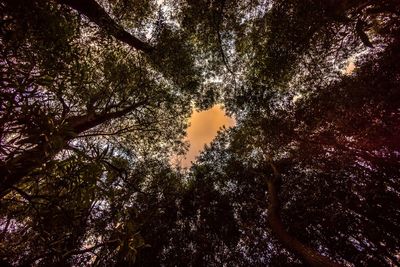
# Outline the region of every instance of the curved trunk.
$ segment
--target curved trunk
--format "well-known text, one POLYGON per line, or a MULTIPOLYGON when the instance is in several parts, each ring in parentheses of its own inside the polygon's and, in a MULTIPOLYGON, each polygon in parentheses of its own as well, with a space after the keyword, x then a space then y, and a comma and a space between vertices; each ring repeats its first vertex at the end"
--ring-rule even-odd
POLYGON ((272 230, 278 239, 285 247, 299 256, 311 266, 316 267, 339 267, 344 266, 330 260, 328 257, 322 255, 317 251, 303 244, 289 233, 287 231, 282 221, 280 214, 280 205, 278 193, 279 188, 278 184, 279 174, 276 168, 271 162, 270 164, 273 170, 274 175, 273 179, 268 179, 267 182, 269 199, 268 212, 268 219, 272 230))

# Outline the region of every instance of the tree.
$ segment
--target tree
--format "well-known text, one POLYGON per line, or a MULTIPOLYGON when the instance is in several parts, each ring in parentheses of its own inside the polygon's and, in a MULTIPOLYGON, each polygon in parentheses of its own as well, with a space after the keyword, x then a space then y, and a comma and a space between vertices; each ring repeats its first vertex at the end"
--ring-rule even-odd
POLYGON ((398 266, 399 234, 398 202, 399 68, 400 5, 395 1, 279 1, 142 1, 106 0, 13 1, 5 0, 0 3, 1 16, 0 163, 0 254, 4 265, 33 266, 174 266, 178 265, 199 266, 259 266, 337 266, 341 264, 360 266, 398 266), (170 165, 170 157, 185 150, 182 140, 193 102, 197 108, 207 108, 217 101, 222 102, 238 122, 234 129, 223 129, 188 173, 170 165), (357 66, 354 70, 343 71, 349 62, 357 66))
MULTIPOLYGON (((391 38, 397 39, 398 27, 392 25, 391 31, 386 31, 383 41, 391 45, 382 52, 357 63, 365 65, 360 67, 354 78, 334 72, 334 78, 327 76, 327 70, 308 73, 302 77, 294 75, 296 84, 302 82, 309 87, 299 91, 306 94, 299 102, 292 100, 294 85, 289 86, 285 81, 286 93, 274 92, 276 83, 271 87, 262 87, 266 92, 271 91, 273 97, 254 101, 253 92, 249 92, 244 101, 236 103, 233 110, 243 107, 248 113, 239 113, 239 125, 237 130, 221 136, 199 160, 198 166, 193 167, 194 176, 198 177, 197 168, 206 169, 206 180, 203 175, 197 178, 203 183, 210 181, 222 192, 231 192, 230 205, 237 208, 234 216, 240 232, 245 232, 245 225, 255 232, 265 226, 267 218, 257 217, 250 223, 236 219, 243 210, 252 210, 252 214, 262 214, 265 203, 262 192, 257 188, 265 188, 265 176, 269 185, 269 197, 273 199, 269 207, 269 218, 272 229, 282 243, 311 264, 319 266, 335 265, 318 255, 332 252, 331 257, 342 263, 353 263, 364 266, 369 264, 386 266, 399 263, 394 254, 399 242, 386 233, 400 231, 391 222, 399 221, 391 207, 399 200, 384 184, 391 184, 390 188, 399 187, 391 183, 398 178, 398 172, 387 166, 397 166, 396 153, 397 120, 392 116, 397 116, 398 100, 397 89, 397 42, 391 38), (286 196, 285 206, 294 207, 290 213, 285 207, 279 215, 278 198, 286 196), (388 227, 377 235, 370 233, 379 229, 377 221, 388 227), (271 155, 272 161, 279 174, 274 171, 265 155, 271 155), (388 207, 384 214, 376 213, 378 207, 388 207), (286 226, 281 224, 288 221, 289 231, 285 233, 286 226), (368 183, 367 189, 354 189, 368 183), (252 202, 245 206, 247 198, 252 198, 252 202), (254 191, 259 192, 257 197, 253 197, 254 191), (318 218, 314 224, 310 218, 318 218), (313 260, 319 257, 323 263, 313 260), (309 247, 319 248, 319 252, 309 247), (352 191, 347 190, 350 183, 352 191), (281 175, 281 179, 272 178, 281 175), (315 255, 308 258, 310 252, 315 255), (350 224, 351 230, 345 229, 350 224), (302 242, 294 241, 294 237, 302 242), (392 244, 391 250, 387 244, 392 244)), ((265 264, 277 263, 287 265, 297 263, 291 255, 285 264, 279 253, 279 245, 269 250, 262 245, 272 243, 269 239, 272 233, 265 230, 259 236, 267 236, 260 241, 253 235, 242 236, 238 247, 239 255, 250 260, 232 260, 235 249, 230 248, 221 254, 210 251, 194 264, 205 264, 218 265, 222 262, 239 265, 251 265, 258 260, 265 264), (243 256, 246 247, 249 254, 243 256), (276 257, 268 257, 267 251, 276 257), (261 256, 253 251, 264 252, 261 256), (244 248, 244 240, 249 244, 244 248)), ((195 248, 192 254, 201 253, 203 247, 213 239, 207 231, 207 238, 195 248)), ((331 45, 326 53, 340 53, 341 48, 331 45)), ((361 12, 371 12, 374 8, 360 4, 361 12)), ((203 209, 213 209, 211 204, 203 203, 203 209)), ((251 79, 269 78, 259 74, 251 79)), ((308 51, 319 48, 307 45, 308 51)), ((331 61, 321 62, 328 68, 331 61)), ((313 66, 300 61, 300 66, 313 66)), ((193 236, 205 234, 194 231, 193 236)), ((212 223, 202 229, 213 228, 212 223)), ((249 90, 254 91, 254 87, 249 85, 249 90)), ((381 30, 388 26, 380 25, 381 30)), ((353 27, 358 23, 355 18, 353 27)), ((252 67, 259 71, 260 67, 252 67)), ((271 68, 277 66, 271 63, 271 68)), ((235 96, 234 101, 240 100, 235 96)))
MULTIPOLYGON (((129 55, 129 51, 112 43, 103 43, 104 50, 97 51, 93 48, 84 47, 87 43, 68 45, 74 38, 82 38, 73 32, 78 30, 77 25, 69 24, 63 13, 50 13, 59 8, 51 3, 38 8, 39 3, 34 2, 28 7, 21 7, 21 3, 6 3, 10 13, 9 21, 5 28, 6 35, 26 41, 19 45, 21 55, 13 52, 16 39, 12 39, 4 44, 6 86, 4 92, 5 98, 4 107, 12 112, 21 111, 22 115, 5 113, 4 125, 4 140, 13 140, 7 147, 12 147, 17 141, 23 153, 12 150, 1 165, 2 183, 1 195, 6 194, 10 188, 19 182, 36 168, 38 168, 52 158, 74 138, 84 132, 105 123, 131 114, 135 111, 140 113, 149 108, 163 105, 165 99, 169 98, 167 89, 158 78, 150 74, 151 71, 140 65, 144 59, 139 55, 129 55), (48 18, 51 33, 43 32, 37 35, 38 28, 48 18), (54 39, 54 44, 50 45, 45 41, 51 41, 53 30, 63 39, 54 39), (35 56, 36 48, 41 54, 31 60, 41 63, 37 65, 23 57, 35 56), (93 64, 105 64, 103 69, 97 69, 98 74, 92 72, 93 64), (77 58, 76 53, 93 53, 91 60, 87 57, 77 58), (29 28, 25 36, 17 36, 21 33, 24 22, 29 28), (44 101, 52 110, 43 110, 43 105, 37 101, 44 101), (16 129, 21 129, 19 138, 9 136, 16 134, 16 129), (60 63, 60 69, 49 67, 54 63, 60 63), (41 18, 32 13, 32 9, 42 15, 47 17, 41 18), (20 85, 18 79, 22 79, 25 83, 20 85), (155 90, 151 96, 149 88, 155 90), (96 83, 96 90, 90 89, 96 83), (57 52, 48 48, 62 50, 57 52), (14 69, 22 70, 16 74, 14 69), (25 148, 29 146, 36 146, 30 149, 25 148), (117 89, 115 94, 110 90, 117 89), (77 89, 82 91, 76 95, 77 89), (52 71, 46 74, 48 68, 52 71), (26 109, 33 109, 30 113, 26 109), (47 65, 41 66, 42 62, 47 65)), ((180 51, 179 64, 185 63, 184 51, 180 51)), ((182 86, 184 78, 177 72, 182 86)), ((165 71, 171 65, 166 62, 165 71)), ((191 68, 189 58, 187 67, 191 68)), ((138 120, 142 115, 136 114, 138 120)))
POLYGON ((183 48, 173 42, 174 32, 167 29, 169 36, 161 31, 157 45, 164 46, 171 59, 178 58, 180 65, 188 63, 177 76, 174 82, 168 72, 169 68, 179 70, 169 59, 157 57, 163 53, 154 53, 151 58, 163 60, 164 73, 160 73, 148 59, 104 35, 98 35, 95 27, 67 8, 52 2, 38 2, 5 1, 1 3, 2 12, 2 79, 1 96, 1 208, 3 231, 2 239, 6 244, 2 249, 2 257, 12 264, 56 265, 85 264, 91 261, 93 253, 102 252, 96 262, 135 262, 136 249, 144 245, 137 233, 135 218, 130 211, 132 205, 127 198, 140 191, 139 184, 151 178, 151 167, 144 163, 159 158, 166 160, 173 153, 183 148, 181 140, 186 124, 184 120, 190 113, 190 104, 196 85, 193 81, 197 79, 185 46, 178 54, 171 55, 174 48, 183 48), (174 47, 168 49, 163 41, 170 42, 174 47), (127 187, 124 195, 121 187, 127 187))
MULTIPOLYGON (((398 81, 397 77, 399 50, 396 41, 377 58, 362 64, 354 76, 347 77, 315 92, 313 96, 294 105, 291 110, 280 111, 269 117, 255 116, 242 122, 237 128, 221 134, 200 158, 198 163, 193 167, 194 177, 198 168, 205 169, 207 179, 199 177, 202 182, 210 181, 216 189, 230 199, 230 206, 235 208, 235 222, 241 234, 236 249, 242 253, 240 258, 251 258, 246 262, 238 261, 230 262, 234 248, 222 256, 224 262, 229 262, 234 265, 269 264, 276 262, 281 248, 279 243, 272 243, 271 238, 277 239, 284 247, 305 259, 310 265, 323 266, 331 264, 322 259, 323 263, 316 261, 320 254, 329 255, 338 262, 366 266, 370 265, 389 266, 398 263, 395 254, 400 241, 390 233, 398 233, 396 204, 399 200, 393 189, 397 188, 398 172, 397 140, 398 124, 398 81), (247 232, 261 231, 256 239, 247 232), (310 247, 318 248, 319 253, 312 249, 313 257, 309 259, 310 247), (271 246, 270 250, 263 247, 266 243, 271 246), (264 229, 269 224, 272 230, 264 229), (263 214, 266 207, 269 213, 263 214), (264 194, 268 190, 268 199, 264 194)), ((212 252, 204 262, 213 262, 222 257, 212 252)), ((290 265, 296 263, 291 256, 287 256, 290 265)), ((204 204, 203 209, 212 209, 212 205, 204 204)))

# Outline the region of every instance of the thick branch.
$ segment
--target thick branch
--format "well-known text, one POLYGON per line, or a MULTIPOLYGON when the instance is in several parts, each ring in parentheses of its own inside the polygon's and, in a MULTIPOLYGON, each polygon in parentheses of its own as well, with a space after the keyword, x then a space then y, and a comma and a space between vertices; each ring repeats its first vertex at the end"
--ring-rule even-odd
POLYGON ((147 103, 147 99, 144 100, 126 107, 120 110, 114 112, 110 112, 102 114, 97 114, 93 113, 80 116, 72 117, 67 120, 69 125, 73 130, 75 134, 79 134, 105 122, 117 118, 122 117, 133 111, 139 107, 144 105, 147 103))
POLYGON ((35 147, 8 161, 4 162, 0 162, 0 199, 6 195, 7 195, 11 188, 23 180, 23 178, 31 174, 35 169, 39 168, 44 164, 50 160, 59 152, 67 146, 68 141, 75 137, 76 135, 113 119, 122 117, 126 115, 141 106, 147 103, 147 99, 126 107, 118 111, 101 114, 88 114, 70 118, 66 120, 68 125, 71 130, 69 134, 63 133, 53 136, 48 140, 44 140, 35 147))
POLYGON ((125 30, 124 30, 122 26, 116 23, 98 3, 94 0, 55 0, 58 2, 66 5, 72 8, 77 11, 81 14, 86 16, 91 21, 98 25, 102 29, 109 34, 113 36, 117 39, 125 43, 138 50, 140 50, 146 53, 149 53, 153 51, 153 47, 134 36, 125 30))
POLYGON ((279 181, 280 177, 276 167, 271 161, 270 165, 273 171, 273 178, 267 180, 269 199, 268 211, 269 221, 272 230, 280 242, 288 249, 292 251, 306 261, 310 266, 317 267, 338 267, 343 266, 332 261, 315 250, 303 244, 289 233, 287 231, 281 219, 280 214, 280 205, 278 193, 279 191, 279 181))

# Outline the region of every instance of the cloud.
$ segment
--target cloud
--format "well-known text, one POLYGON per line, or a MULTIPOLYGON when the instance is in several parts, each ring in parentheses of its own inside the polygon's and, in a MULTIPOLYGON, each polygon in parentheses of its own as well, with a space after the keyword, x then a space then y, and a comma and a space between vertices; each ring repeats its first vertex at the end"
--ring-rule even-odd
POLYGON ((230 127, 235 125, 235 120, 232 118, 226 115, 221 105, 216 105, 209 110, 198 112, 194 110, 189 120, 190 124, 189 128, 187 130, 187 136, 186 140, 190 142, 190 147, 188 152, 185 157, 179 164, 183 167, 190 167, 192 161, 194 161, 196 156, 198 156, 205 145, 210 143, 214 139, 216 135, 218 130, 223 126, 230 127))

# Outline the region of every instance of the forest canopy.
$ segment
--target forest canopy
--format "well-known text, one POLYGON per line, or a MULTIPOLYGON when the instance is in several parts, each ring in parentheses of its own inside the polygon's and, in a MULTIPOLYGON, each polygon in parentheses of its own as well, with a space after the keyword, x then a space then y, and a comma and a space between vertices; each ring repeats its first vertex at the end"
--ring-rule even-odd
POLYGON ((400 2, 395 0, 248 0, 0 0, 0 266, 328 266, 400 266, 400 2), (188 170, 173 165, 170 159, 189 150, 184 140, 192 109, 205 110, 221 104, 236 121, 234 127, 221 129, 215 139, 208 145, 188 170))

